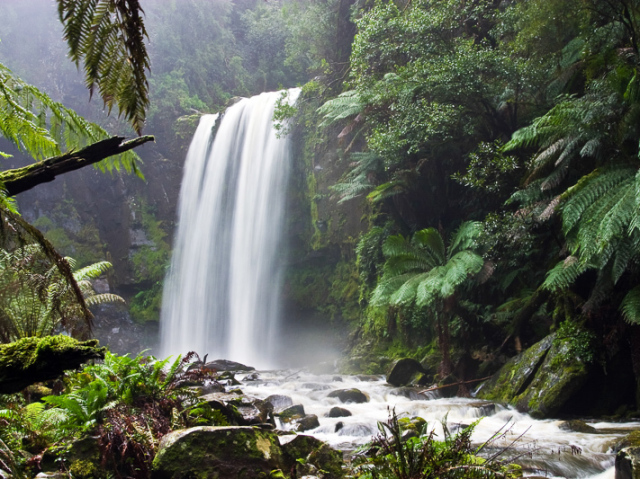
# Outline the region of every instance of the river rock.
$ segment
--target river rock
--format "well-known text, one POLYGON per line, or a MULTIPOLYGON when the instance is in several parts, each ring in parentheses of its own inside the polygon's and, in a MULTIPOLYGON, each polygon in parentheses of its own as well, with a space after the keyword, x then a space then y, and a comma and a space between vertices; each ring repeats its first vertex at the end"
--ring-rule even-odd
POLYGON ((311 414, 312 415, 307 415, 295 421, 297 424, 296 431, 303 432, 314 429, 320 426, 320 424, 317 415, 311 414))
POLYGON ((587 433, 596 434, 598 433, 597 429, 589 425, 585 422, 581 420, 569 420, 561 423, 558 427, 563 430, 568 431, 583 433, 587 433))
POLYGON ((228 479, 264 479, 270 477, 271 470, 284 469, 285 461, 277 437, 274 433, 250 427, 215 427, 203 426, 172 432, 163 437, 152 465, 152 479, 183 479, 189 477, 216 477, 228 479))
POLYGON ((282 446, 286 458, 291 466, 295 466, 296 462, 300 462, 310 464, 320 470, 324 471, 324 478, 329 479, 336 479, 342 477, 342 470, 343 460, 341 451, 335 450, 330 447, 318 439, 311 436, 303 435, 297 435, 295 438, 282 446), (298 461, 298 459, 303 459, 303 461, 298 461))
POLYGON ((216 371, 227 371, 244 372, 253 371, 256 369, 253 367, 247 366, 240 363, 228 360, 223 359, 219 359, 214 361, 209 362, 204 365, 204 368, 216 371))
POLYGON ((359 389, 354 388, 350 389, 342 389, 333 391, 329 393, 327 397, 334 398, 338 398, 341 402, 346 403, 352 402, 355 403, 365 403, 369 401, 369 398, 362 392, 359 389))
POLYGON ((628 447, 619 451, 616 456, 615 463, 615 479, 640 479, 640 447, 628 447))
POLYGON ((276 414, 284 422, 289 422, 296 419, 301 419, 306 415, 304 409, 303 405, 294 405, 287 408, 276 414))
POLYGON ((342 408, 335 406, 337 407, 332 407, 326 417, 332 418, 347 417, 352 415, 352 414, 349 410, 342 408))
POLYGON ((421 393, 418 389, 407 387, 401 387, 399 388, 395 388, 390 391, 389 390, 389 394, 396 396, 406 397, 407 399, 414 400, 425 400, 429 398, 426 395, 421 393))
POLYGON ((271 404, 275 412, 282 411, 288 407, 293 405, 293 400, 289 396, 276 394, 277 395, 271 395, 266 398, 265 401, 271 404))
POLYGON ((588 368, 581 358, 572 351, 571 338, 559 338, 554 334, 547 337, 507 363, 479 390, 477 397, 495 401, 506 402, 515 406, 522 412, 527 412, 535 418, 543 418, 555 416, 587 380, 588 368))
POLYGON ((409 358, 403 358, 393 363, 390 369, 386 379, 388 383, 396 387, 408 385, 420 374, 425 372, 421 364, 417 360, 409 358))

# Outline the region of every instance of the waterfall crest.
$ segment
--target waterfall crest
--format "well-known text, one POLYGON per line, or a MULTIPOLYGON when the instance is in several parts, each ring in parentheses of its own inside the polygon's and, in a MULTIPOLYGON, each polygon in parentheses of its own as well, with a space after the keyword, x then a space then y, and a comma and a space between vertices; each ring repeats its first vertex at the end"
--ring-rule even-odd
MULTIPOLYGON (((289 173, 290 147, 287 137, 278 138, 273 127, 273 113, 281 92, 270 92, 240 101, 228 109, 220 120, 217 115, 203 115, 188 151, 178 207, 179 219, 170 270, 165 281, 161 318, 161 352, 163 356, 194 351, 212 358, 225 358, 264 368, 274 366, 277 347, 279 310, 278 305, 283 260, 282 235, 286 194, 289 173)), ((299 93, 298 88, 288 92, 288 103, 294 103, 299 93)))

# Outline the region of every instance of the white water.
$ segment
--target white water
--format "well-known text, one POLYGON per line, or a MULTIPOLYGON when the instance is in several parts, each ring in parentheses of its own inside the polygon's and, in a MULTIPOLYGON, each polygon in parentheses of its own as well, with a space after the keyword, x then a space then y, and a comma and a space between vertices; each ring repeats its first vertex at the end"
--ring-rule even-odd
MULTIPOLYGON (((289 169, 289 142, 287 138, 277 138, 272 119, 279 92, 271 92, 247 99, 243 99, 228 109, 217 126, 218 115, 205 115, 201 120, 188 152, 178 207, 179 220, 170 270, 165 282, 161 319, 161 356, 183 354, 192 350, 212 358, 223 358, 263 367, 272 367, 277 354, 278 322, 278 299, 281 282, 282 248, 281 233, 284 228, 284 212, 289 169), (211 130, 218 126, 213 140, 211 130)), ((292 103, 298 98, 299 90, 289 90, 288 101, 292 103)))
MULTIPOLYGON (((388 420, 390 407, 400 416, 420 416, 434 428, 439 439, 443 437, 441 422, 446 419, 449 429, 453 430, 459 425, 468 425, 480 418, 472 439, 475 444, 481 444, 506 425, 507 433, 495 445, 505 448, 522 435, 505 456, 509 458, 525 455, 516 460, 524 467, 526 476, 613 479, 614 456, 610 450, 612 443, 632 429, 640 429, 640 423, 597 423, 589 425, 601 430, 601 434, 590 434, 565 431, 560 428, 561 420, 536 420, 513 409, 474 399, 454 398, 411 399, 399 394, 401 390, 388 385, 382 376, 369 381, 360 380, 353 376, 329 375, 313 375, 302 372, 282 371, 259 372, 259 381, 243 381, 241 388, 246 395, 263 399, 272 394, 288 395, 295 404, 303 404, 306 414, 318 415, 320 427, 304 433, 312 435, 341 450, 351 451, 368 442, 378 433, 377 422, 388 420), (356 388, 366 393, 371 401, 361 404, 343 404, 336 398, 327 397, 332 390, 356 388), (348 409, 353 415, 348 417, 330 418, 325 416, 334 405, 348 409), (337 432, 336 425, 340 422, 344 425, 337 432)), ((288 425, 280 424, 279 428, 288 429, 288 425)))

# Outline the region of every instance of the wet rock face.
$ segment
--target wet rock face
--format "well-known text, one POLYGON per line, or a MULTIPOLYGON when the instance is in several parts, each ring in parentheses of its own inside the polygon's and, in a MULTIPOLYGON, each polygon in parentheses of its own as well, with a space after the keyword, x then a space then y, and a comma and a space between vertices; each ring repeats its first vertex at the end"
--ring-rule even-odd
POLYGON ((615 463, 615 479, 640 479, 640 447, 629 447, 621 450, 617 453, 615 463))
POLYGON ((503 368, 484 384, 476 397, 511 404, 523 412, 527 412, 536 418, 553 417, 582 386, 588 378, 588 368, 586 363, 578 356, 572 352, 571 339, 559 338, 554 335, 550 335, 534 345, 522 354, 509 361, 503 368))
POLYGON ((152 479, 181 479, 189 477, 207 477, 255 479, 266 479, 274 469, 284 469, 284 456, 276 435, 270 432, 251 427, 214 427, 205 426, 172 432, 165 436, 161 442, 152 467, 152 479))
POLYGON ((334 398, 338 398, 341 402, 346 403, 365 403, 369 401, 369 398, 363 393, 359 390, 355 388, 351 389, 342 389, 330 392, 327 397, 334 398))
POLYGON ((408 358, 404 358, 393 363, 387 376, 387 382, 392 385, 398 387, 408 385, 421 374, 425 372, 421 364, 416 360, 408 358))
POLYGON ((351 416, 353 414, 348 410, 343 408, 337 407, 332 407, 327 416, 328 417, 332 418, 345 417, 351 416))

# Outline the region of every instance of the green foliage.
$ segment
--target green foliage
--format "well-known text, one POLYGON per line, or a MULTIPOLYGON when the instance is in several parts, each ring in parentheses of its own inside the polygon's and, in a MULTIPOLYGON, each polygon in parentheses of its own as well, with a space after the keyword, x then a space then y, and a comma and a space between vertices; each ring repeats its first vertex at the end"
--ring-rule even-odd
POLYGON ((81 61, 85 72, 85 81, 91 95, 96 87, 109 111, 116 104, 119 110, 131 123, 136 132, 140 135, 145 119, 145 111, 149 103, 146 71, 149 67, 149 61, 144 40, 147 35, 143 19, 143 12, 138 0, 57 0, 60 19, 64 26, 64 37, 68 44, 70 57, 78 67, 81 61))
POLYGON ((406 305, 415 303, 419 306, 430 305, 448 298, 454 294, 458 288, 472 276, 478 273, 484 264, 482 256, 473 251, 478 248, 474 243, 481 231, 481 223, 468 222, 462 224, 453 236, 447 250, 439 232, 432 227, 415 233, 410 240, 401 235, 391 236, 384 242, 383 251, 385 257, 384 274, 373 293, 371 299, 371 304, 380 305, 387 303, 395 305, 406 305))
POLYGON ((494 478, 517 477, 517 468, 500 459, 501 454, 493 455, 487 460, 477 456, 482 450, 489 447, 502 434, 498 433, 487 442, 475 448, 470 440, 478 421, 454 434, 450 433, 445 419, 442 424, 444 437, 442 441, 436 439, 435 430, 418 417, 417 424, 423 424, 418 430, 418 437, 403 438, 404 427, 409 422, 407 418, 398 418, 394 410, 387 423, 378 423, 379 435, 366 447, 376 453, 357 462, 356 469, 359 479, 424 479, 437 477, 445 479, 462 478, 494 478))
MULTIPOLYGON (((96 124, 87 121, 72 110, 53 100, 46 94, 16 77, 8 68, 0 63, 0 127, 0 134, 13 143, 22 151, 36 159, 60 155, 64 150, 77 149, 111 136, 105 130, 96 124)), ((134 152, 128 152, 99 162, 95 166, 105 171, 119 171, 123 168, 128 172, 135 172, 139 174, 138 167, 139 158, 134 152)))

